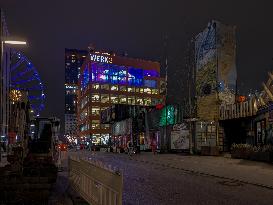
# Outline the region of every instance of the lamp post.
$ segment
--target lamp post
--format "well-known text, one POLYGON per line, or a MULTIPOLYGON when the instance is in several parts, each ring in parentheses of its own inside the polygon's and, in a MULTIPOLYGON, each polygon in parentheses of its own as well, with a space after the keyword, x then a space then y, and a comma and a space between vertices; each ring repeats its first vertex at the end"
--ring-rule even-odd
MULTIPOLYGON (((0 53, 1 51, 0 58, 0 79, 2 79, 1 82, 0 89, 5 89, 5 87, 9 87, 9 82, 3 81, 4 78, 8 78, 9 75, 3 75, 7 72, 7 73, 11 71, 8 69, 7 68, 10 67, 10 63, 9 61, 7 62, 4 61, 4 45, 10 46, 17 45, 26 45, 26 41, 22 41, 10 39, 6 37, 4 37, 0 35, 1 47, 0 53), (5 84, 2 82, 6 82, 6 86, 2 85, 5 84), (3 70, 6 69, 6 72, 3 70), (4 67, 5 65, 5 68, 4 67)), ((0 111, 0 117, 1 123, 0 121, 1 127, 1 131, 0 132, 1 136, 0 143, 0 163, 2 158, 1 151, 1 149, 3 145, 2 140, 3 136, 7 134, 5 130, 6 128, 8 132, 8 124, 4 126, 3 123, 4 123, 3 120, 4 112, 8 113, 7 112, 8 108, 6 111, 0 111), (4 127, 6 126, 7 128, 4 127)), ((3 96, 0 96, 0 106, 3 107, 3 96)), ((1 93, 5 93, 3 92, 1 91, 1 93)), ((1 31, 1 27, 0 29, 1 31)), ((7 117, 6 119, 8 119, 7 117)))

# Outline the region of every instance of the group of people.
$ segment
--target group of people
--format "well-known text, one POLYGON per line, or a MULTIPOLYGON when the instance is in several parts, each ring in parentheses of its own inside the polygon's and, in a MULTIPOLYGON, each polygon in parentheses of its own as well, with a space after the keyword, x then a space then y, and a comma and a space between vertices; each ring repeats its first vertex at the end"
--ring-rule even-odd
MULTIPOLYGON (((127 149, 128 155, 132 155, 132 154, 137 152, 139 150, 135 150, 137 149, 133 146, 133 143, 129 140, 128 139, 127 145, 127 149)), ((150 142, 150 146, 153 154, 156 154, 157 143, 155 137, 152 137, 150 142)))

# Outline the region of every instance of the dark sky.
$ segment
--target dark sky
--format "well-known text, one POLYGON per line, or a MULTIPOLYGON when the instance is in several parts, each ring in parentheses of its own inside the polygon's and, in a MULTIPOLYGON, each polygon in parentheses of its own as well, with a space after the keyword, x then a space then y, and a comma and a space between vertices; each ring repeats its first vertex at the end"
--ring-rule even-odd
POLYGON ((181 103, 183 95, 186 91, 182 82, 186 77, 184 60, 188 41, 193 36, 205 28, 207 22, 213 19, 237 26, 237 64, 239 88, 246 90, 251 88, 256 89, 261 89, 261 82, 267 78, 267 72, 273 68, 273 14, 272 10, 273 4, 271 0, 190 0, 107 0, 26 0, 0 0, 0 7, 4 8, 10 33, 27 39, 29 45, 24 50, 25 54, 30 58, 38 70, 46 88, 46 108, 43 114, 59 116, 63 121, 64 109, 64 48, 71 48, 86 49, 88 44, 93 42, 97 47, 121 52, 126 51, 129 56, 153 60, 161 60, 164 53, 163 44, 163 37, 166 33, 169 39, 168 43, 170 82, 169 80, 170 99, 181 103))

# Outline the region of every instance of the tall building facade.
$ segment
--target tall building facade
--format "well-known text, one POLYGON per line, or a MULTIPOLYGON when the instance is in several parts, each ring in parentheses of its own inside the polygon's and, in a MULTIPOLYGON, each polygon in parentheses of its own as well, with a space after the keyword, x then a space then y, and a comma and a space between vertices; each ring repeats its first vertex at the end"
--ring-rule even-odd
POLYGON ((79 73, 81 67, 87 55, 87 51, 83 50, 69 49, 65 49, 65 103, 65 135, 76 135, 77 133, 77 119, 76 115, 77 107, 77 96, 76 92, 78 87, 78 83, 79 73))
POLYGON ((207 120, 214 120, 218 119, 218 107, 219 103, 228 103, 230 104, 235 102, 235 94, 237 74, 236 65, 236 51, 235 30, 235 26, 226 25, 214 20, 210 22, 205 30, 197 35, 195 39, 196 69, 196 84, 197 108, 197 114, 200 119, 207 120), (200 104, 210 102, 212 106, 209 112, 206 112, 206 106, 200 104))
POLYGON ((195 79, 197 106, 197 114, 198 122, 196 128, 196 132, 197 138, 196 143, 197 147, 206 146, 218 146, 221 150, 223 147, 223 132, 219 125, 219 106, 222 104, 233 104, 235 101, 237 75, 236 64, 236 47, 235 26, 222 24, 218 21, 212 20, 204 30, 195 37, 195 57, 196 81, 195 79))
POLYGON ((0 85, 0 141, 6 141, 7 139, 8 134, 9 114, 9 108, 10 100, 9 102, 10 80, 10 48, 2 42, 8 35, 8 31, 3 10, 0 7, 0 41, 1 45, 0 56, 0 80, 1 78, 0 85))
POLYGON ((164 78, 160 78, 160 64, 157 62, 148 61, 119 56, 105 52, 101 52, 91 51, 82 67, 81 66, 78 95, 78 115, 79 137, 87 139, 92 139, 92 144, 99 145, 107 144, 111 132, 109 124, 101 124, 100 119, 100 112, 115 104, 121 104, 147 106, 153 106, 165 102, 164 95, 160 92, 165 90, 164 78))

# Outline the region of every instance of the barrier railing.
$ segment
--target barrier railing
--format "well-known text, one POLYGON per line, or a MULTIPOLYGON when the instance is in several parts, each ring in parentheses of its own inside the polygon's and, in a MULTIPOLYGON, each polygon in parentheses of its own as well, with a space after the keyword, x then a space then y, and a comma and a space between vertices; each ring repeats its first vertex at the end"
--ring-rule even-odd
POLYGON ((85 159, 77 157, 69 157, 69 179, 70 183, 75 190, 90 204, 95 205, 121 205, 122 203, 123 176, 121 172, 115 168, 105 165, 101 162, 88 158, 85 159))

